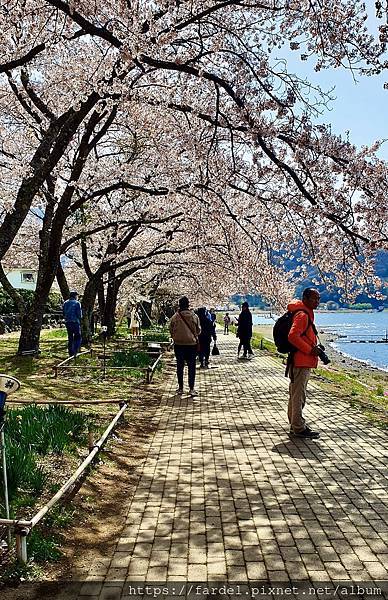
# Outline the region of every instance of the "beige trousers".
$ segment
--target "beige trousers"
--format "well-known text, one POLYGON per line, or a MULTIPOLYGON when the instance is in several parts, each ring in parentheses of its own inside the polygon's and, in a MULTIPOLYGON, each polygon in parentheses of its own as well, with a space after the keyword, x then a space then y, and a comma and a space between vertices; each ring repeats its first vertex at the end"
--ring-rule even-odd
POLYGON ((293 367, 293 382, 290 381, 289 388, 288 419, 291 427, 295 433, 299 433, 305 429, 305 420, 303 417, 302 412, 305 405, 307 384, 311 373, 311 368, 303 367, 293 367))

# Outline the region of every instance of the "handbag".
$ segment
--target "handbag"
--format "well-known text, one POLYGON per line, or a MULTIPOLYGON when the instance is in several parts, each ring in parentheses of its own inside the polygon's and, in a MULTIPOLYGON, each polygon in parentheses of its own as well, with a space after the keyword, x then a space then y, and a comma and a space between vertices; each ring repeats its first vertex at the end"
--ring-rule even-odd
POLYGON ((211 354, 214 356, 219 356, 220 354, 220 352, 217 345, 215 343, 214 346, 213 346, 211 354))
POLYGON ((200 352, 200 344, 199 339, 195 332, 192 329, 189 324, 180 312, 178 312, 178 314, 185 324, 190 331, 194 336, 196 340, 196 351, 199 352, 200 352))

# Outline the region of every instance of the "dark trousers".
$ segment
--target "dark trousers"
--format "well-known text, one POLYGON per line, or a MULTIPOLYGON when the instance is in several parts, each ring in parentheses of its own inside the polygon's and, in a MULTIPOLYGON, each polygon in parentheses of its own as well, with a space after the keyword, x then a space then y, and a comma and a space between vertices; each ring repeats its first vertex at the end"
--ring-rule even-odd
POLYGON ((186 361, 188 368, 188 381, 189 389, 193 389, 195 384, 196 362, 196 345, 174 345, 174 350, 176 358, 177 367, 177 371, 178 387, 183 390, 183 382, 184 366, 186 361))
POLYGON ((240 337, 240 342, 238 348, 238 353, 240 352, 241 348, 242 346, 243 348, 243 355, 245 358, 248 354, 252 354, 252 350, 250 341, 252 337, 248 337, 244 336, 245 337, 240 337))
POLYGON ((228 334, 229 332, 229 324, 225 323, 224 326, 224 334, 228 334))
POLYGON ((211 336, 203 336, 201 333, 199 336, 200 348, 199 355, 200 363, 202 366, 209 363, 210 351, 211 340, 211 336))
POLYGON ((81 345, 81 330, 80 323, 76 322, 66 322, 66 327, 68 335, 68 350, 69 356, 73 356, 78 353, 81 345))

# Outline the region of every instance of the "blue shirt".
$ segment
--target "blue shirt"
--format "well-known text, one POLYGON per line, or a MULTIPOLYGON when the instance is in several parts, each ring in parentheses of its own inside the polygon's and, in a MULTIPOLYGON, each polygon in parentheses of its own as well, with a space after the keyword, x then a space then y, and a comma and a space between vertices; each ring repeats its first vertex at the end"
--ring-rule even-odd
POLYGON ((79 301, 75 300, 73 297, 64 302, 63 308, 63 312, 66 322, 75 322, 80 323, 82 315, 81 305, 79 301))

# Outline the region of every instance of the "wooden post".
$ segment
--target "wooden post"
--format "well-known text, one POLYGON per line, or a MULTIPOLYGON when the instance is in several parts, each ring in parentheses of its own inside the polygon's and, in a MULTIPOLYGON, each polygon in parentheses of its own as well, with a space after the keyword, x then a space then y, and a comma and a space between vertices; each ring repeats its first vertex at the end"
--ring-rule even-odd
POLYGON ((26 564, 28 560, 27 549, 27 536, 29 532, 28 528, 23 528, 16 531, 16 551, 19 562, 26 564))
POLYGON ((88 432, 88 447, 89 453, 93 450, 94 446, 94 439, 93 432, 89 427, 88 432))

